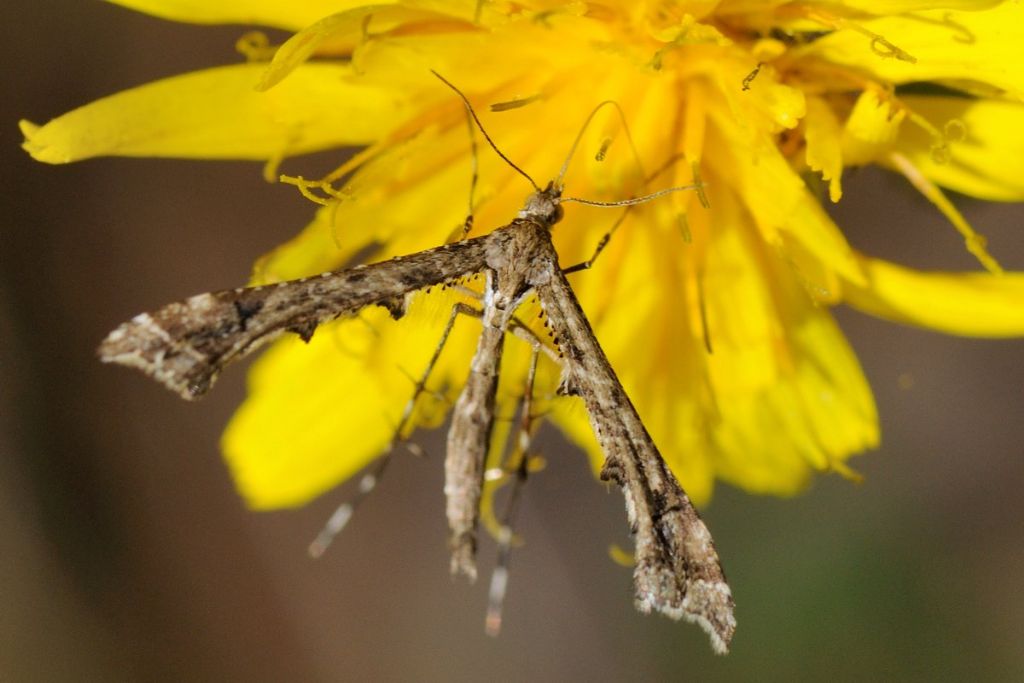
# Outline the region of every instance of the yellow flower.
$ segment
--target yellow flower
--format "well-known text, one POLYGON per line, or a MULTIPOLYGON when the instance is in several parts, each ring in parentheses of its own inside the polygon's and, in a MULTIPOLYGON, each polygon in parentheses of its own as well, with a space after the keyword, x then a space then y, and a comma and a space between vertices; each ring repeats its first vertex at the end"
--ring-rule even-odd
MULTIPOLYGON (((167 18, 198 23, 250 23, 296 33, 276 50, 258 33, 238 41, 247 62, 185 74, 99 100, 39 127, 23 122, 27 150, 43 162, 62 163, 102 154, 263 160, 271 177, 281 161, 304 153, 353 145, 368 147, 321 184, 290 180, 325 203, 302 234, 259 261, 253 279, 263 282, 297 277, 340 266, 359 253, 376 260, 442 244, 466 216, 472 165, 462 103, 429 72, 433 68, 465 91, 503 151, 540 181, 556 175, 581 124, 602 100, 618 103, 597 113, 566 176, 567 194, 608 201, 698 180, 706 184, 707 207, 695 193, 677 193, 631 210, 593 269, 571 277, 611 361, 668 461, 696 502, 707 501, 717 478, 759 493, 787 494, 800 490, 812 471, 844 470, 847 457, 878 443, 876 410, 862 371, 827 308, 841 302, 889 319, 962 335, 1009 336, 1024 333, 1024 275, 1004 273, 938 186, 998 202, 1024 199, 1024 70, 1017 66, 1024 37, 1024 8, 1019 2, 897 0, 770 1, 414 0, 369 5, 343 0, 200 2, 185 0, 119 0, 121 4, 167 18), (840 200, 844 167, 879 163, 906 177, 948 217, 987 273, 921 273, 856 252, 826 213, 813 187, 823 179, 831 202, 840 200)), ((300 504, 361 469, 386 447, 417 375, 433 350, 454 294, 437 292, 420 296, 399 323, 377 309, 319 330, 309 345, 289 337, 269 350, 251 371, 250 395, 225 432, 224 449, 243 496, 257 508, 300 504)), ((509 223, 530 188, 487 149, 481 151, 474 234, 509 223)), ((478 322, 460 321, 415 415, 418 425, 437 424, 466 375, 478 322)), ((585 260, 622 212, 571 205, 554 236, 564 266, 585 260)), ((581 407, 566 398, 552 403, 550 418, 601 462, 581 407)), ((529 352, 510 339, 500 389, 504 415, 521 391, 529 352)), ((557 372, 550 362, 541 366, 538 394, 552 394, 557 372)))

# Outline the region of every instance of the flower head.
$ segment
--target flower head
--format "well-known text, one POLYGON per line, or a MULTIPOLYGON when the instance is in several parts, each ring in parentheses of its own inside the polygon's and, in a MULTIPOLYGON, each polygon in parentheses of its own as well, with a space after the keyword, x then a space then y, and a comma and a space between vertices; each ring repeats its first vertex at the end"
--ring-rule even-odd
MULTIPOLYGON (((845 470, 848 456, 878 443, 878 426, 872 396, 854 355, 827 309, 842 302, 893 320, 965 335, 1006 336, 1024 333, 1024 276, 1005 273, 939 187, 1001 202, 1024 199, 1024 141, 1020 134, 1024 72, 1015 68, 1024 31, 1024 7, 1015 2, 660 0, 641 2, 529 0, 414 0, 368 5, 341 0, 191 4, 166 0, 124 0, 121 4, 180 21, 258 24, 295 33, 276 49, 259 33, 238 41, 249 61, 163 80, 96 101, 38 128, 25 122, 26 149, 42 161, 65 162, 102 154, 254 159, 267 162, 268 177, 287 159, 289 174, 302 167, 302 153, 349 146, 365 146, 335 172, 317 180, 285 176, 321 206, 305 231, 258 262, 253 279, 263 283, 320 273, 368 252, 373 261, 438 245, 458 233, 471 209, 474 235, 508 224, 530 189, 512 169, 485 148, 474 159, 461 101, 430 73, 435 70, 463 90, 504 153, 540 181, 557 176, 584 122, 593 115, 564 178, 567 194, 611 202, 673 185, 701 184, 704 192, 675 193, 627 211, 572 206, 554 234, 563 265, 586 261, 609 229, 616 232, 591 271, 573 276, 574 287, 607 353, 674 472, 696 501, 707 501, 717 478, 756 492, 786 494, 800 489, 814 470, 845 470), (829 201, 840 201, 843 168, 880 163, 907 178, 960 232, 985 273, 920 273, 854 251, 824 209, 815 188, 823 181, 829 201), (468 208, 474 164, 479 181, 468 208)), ((268 351, 251 372, 250 395, 224 434, 224 448, 242 493, 257 508, 300 504, 365 466, 386 447, 418 375, 433 352, 450 304, 464 294, 448 291, 420 295, 400 322, 375 309, 317 332, 309 345, 287 338, 268 351)), ((458 324, 431 378, 432 393, 418 402, 414 423, 437 424, 463 381, 477 329, 469 319, 458 324)), ((567 399, 551 403, 550 418, 601 462, 582 409, 567 399)), ((509 415, 529 363, 529 348, 509 340, 499 397, 509 415)), ((542 362, 536 392, 552 396, 558 370, 542 362)))

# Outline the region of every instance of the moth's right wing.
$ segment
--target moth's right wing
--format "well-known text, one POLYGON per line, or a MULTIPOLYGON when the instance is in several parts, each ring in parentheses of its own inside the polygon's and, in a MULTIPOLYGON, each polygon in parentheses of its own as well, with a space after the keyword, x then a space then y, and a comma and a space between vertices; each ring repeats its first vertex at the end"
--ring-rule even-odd
POLYGON ((307 341, 320 324, 341 317, 353 315, 365 307, 376 305, 387 307, 396 318, 403 315, 407 293, 453 280, 481 271, 489 244, 498 232, 483 237, 467 240, 374 264, 325 273, 321 275, 259 287, 244 288, 201 294, 166 306, 154 312, 140 314, 112 331, 97 349, 101 361, 137 368, 189 401, 206 394, 225 365, 244 356, 285 331, 294 332, 307 341))

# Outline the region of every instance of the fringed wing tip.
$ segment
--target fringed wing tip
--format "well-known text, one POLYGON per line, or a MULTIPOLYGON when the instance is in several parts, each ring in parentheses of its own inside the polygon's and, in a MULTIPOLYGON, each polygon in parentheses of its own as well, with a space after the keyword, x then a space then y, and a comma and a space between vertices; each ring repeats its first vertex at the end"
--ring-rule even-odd
POLYGON ((147 314, 143 313, 113 330, 101 343, 97 349, 98 358, 105 363, 114 363, 140 370, 186 400, 195 400, 205 394, 215 380, 215 373, 203 368, 208 365, 205 358, 199 358, 186 347, 180 348, 162 328, 147 314))

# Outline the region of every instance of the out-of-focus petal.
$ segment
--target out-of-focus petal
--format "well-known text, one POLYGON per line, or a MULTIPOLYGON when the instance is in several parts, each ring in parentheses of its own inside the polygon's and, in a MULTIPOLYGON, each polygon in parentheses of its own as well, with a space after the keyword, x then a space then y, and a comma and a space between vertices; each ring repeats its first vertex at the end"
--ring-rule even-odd
POLYGON ((858 98, 844 125, 841 137, 843 163, 849 166, 865 165, 885 158, 898 138, 905 115, 893 102, 879 97, 877 93, 869 90, 862 93, 858 98))
MULTIPOLYGON (((249 374, 249 396, 236 413, 223 436, 222 447, 240 492, 253 508, 273 508, 300 505, 349 477, 379 455, 391 440, 406 402, 412 395, 415 382, 436 347, 453 298, 437 293, 417 296, 403 319, 394 322, 382 308, 372 307, 364 310, 359 317, 322 326, 307 345, 293 335, 281 340, 259 359, 249 374)), ((458 322, 429 385, 439 391, 452 384, 447 380, 458 364, 465 368, 480 325, 468 319, 458 322)), ((437 426, 449 406, 425 394, 418 403, 420 411, 415 423, 437 426)))
MULTIPOLYGON (((363 0, 303 0, 299 2, 285 2, 275 0, 106 0, 115 4, 166 19, 201 24, 246 24, 273 27, 289 30, 298 30, 330 14, 352 7, 369 4, 363 0)), ((377 0, 374 5, 390 4, 385 0, 377 0)))
MULTIPOLYGON (((895 0, 891 2, 884 0, 831 0, 827 3, 809 2, 805 6, 825 5, 828 10, 843 13, 853 12, 880 15, 898 14, 933 9, 952 9, 968 11, 986 9, 1000 4, 1003 0, 946 0, 939 2, 928 0, 895 0)), ((792 4, 791 0, 723 0, 716 9, 716 14, 754 14, 771 11, 792 4)))
POLYGON ((892 15, 925 10, 950 9, 969 11, 987 9, 999 4, 1004 0, 945 0, 938 2, 931 0, 839 0, 835 5, 844 8, 880 15, 892 15))
POLYGON ((828 181, 830 201, 838 202, 842 195, 841 180, 843 161, 840 142, 841 138, 841 126, 833 111, 820 97, 809 97, 807 101, 807 114, 804 120, 807 164, 813 170, 821 172, 823 180, 828 181))
POLYGON ((1024 71, 1019 68, 1021 46, 1024 42, 1024 5, 1018 2, 1006 2, 985 12, 931 11, 902 16, 893 16, 863 22, 863 27, 880 36, 916 60, 911 62, 884 55, 885 50, 870 37, 853 30, 839 30, 803 48, 806 55, 872 74, 882 82, 899 84, 911 82, 938 82, 979 94, 1024 99, 1024 71))
POLYGON ((397 6, 388 7, 376 4, 369 5, 364 4, 351 7, 322 18, 299 31, 279 47, 257 87, 261 90, 269 89, 288 76, 293 70, 316 54, 350 52, 358 43, 363 33, 370 30, 370 21, 374 32, 382 32, 401 23, 432 19, 438 21, 446 19, 443 15, 397 6))
POLYGON ((262 160, 339 146, 364 144, 389 133, 406 110, 406 99, 389 88, 366 84, 353 77, 350 66, 334 64, 307 64, 296 70, 285 83, 263 94, 253 89, 265 67, 255 64, 243 64, 205 70, 161 80, 94 101, 38 127, 23 121, 24 146, 37 160, 53 163, 65 163, 102 155, 262 160))
POLYGON ((951 139, 936 138, 921 127, 905 124, 896 147, 914 166, 935 183, 965 194, 992 201, 1024 201, 1024 137, 1019 133, 1024 119, 1024 104, 1004 101, 935 96, 904 95, 899 98, 910 110, 923 117, 941 134, 952 135, 951 139))
POLYGON ((716 475, 742 488, 763 493, 787 494, 799 491, 813 470, 842 469, 846 457, 878 443, 878 425, 872 395, 855 356, 826 309, 817 305, 784 256, 764 247, 750 218, 739 208, 719 207, 715 214, 714 239, 708 253, 705 283, 707 314, 713 352, 706 356, 711 399, 702 402, 716 406, 717 414, 707 422, 716 475))
POLYGON ((924 327, 952 334, 979 337, 1010 337, 1024 334, 1024 273, 1011 273, 996 275, 985 273, 968 273, 920 272, 879 259, 860 256, 867 279, 866 287, 846 283, 844 291, 845 302, 862 311, 890 320, 924 327))
MULTIPOLYGON (((859 279, 858 265, 845 238, 773 143, 763 139, 751 138, 741 126, 720 117, 717 125, 709 130, 709 145, 717 152, 708 158, 708 164, 722 180, 721 184, 738 188, 736 195, 748 204, 748 210, 768 243, 782 250, 813 296, 822 303, 835 300, 838 294, 837 278, 840 273, 848 279, 859 279)), ((715 199, 716 186, 710 184, 708 190, 714 210, 718 211, 721 201, 715 199)))

